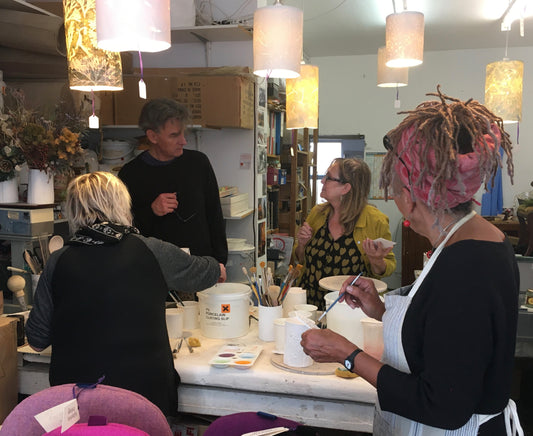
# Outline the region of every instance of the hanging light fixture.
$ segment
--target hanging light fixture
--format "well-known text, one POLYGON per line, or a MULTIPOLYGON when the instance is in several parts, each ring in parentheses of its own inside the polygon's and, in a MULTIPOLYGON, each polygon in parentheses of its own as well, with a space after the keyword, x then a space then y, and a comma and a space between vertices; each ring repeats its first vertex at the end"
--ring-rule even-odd
POLYGON ((377 87, 403 87, 408 85, 408 68, 391 68, 386 66, 386 47, 381 47, 378 49, 377 62, 377 87))
POLYGON ((123 89, 122 68, 120 53, 104 50, 97 48, 96 25, 96 9, 95 0, 63 0, 65 29, 67 52, 69 85, 71 89, 80 91, 91 92, 92 106, 92 114, 89 118, 89 128, 99 128, 99 120, 95 113, 94 91, 118 91, 123 89))
POLYGON ((117 91, 123 89, 121 58, 120 53, 97 49, 96 31, 95 0, 63 0, 65 23, 65 31, 67 50, 69 85, 71 89, 88 92, 106 90, 117 91))
POLYGON ((522 61, 512 60, 505 58, 501 61, 491 63, 486 66, 485 99, 485 104, 487 108, 503 119, 504 123, 515 123, 521 121, 522 105, 523 71, 524 65, 522 61))
POLYGON ((170 0, 96 0, 96 14, 98 47, 108 50, 119 51, 158 52, 168 49, 171 45, 170 28, 170 0))
POLYGON ((300 73, 300 62, 302 58, 303 44, 303 12, 297 8, 281 4, 279 0, 275 4, 257 9, 254 14, 253 44, 254 74, 261 77, 280 78, 297 78, 300 73))
POLYGON ((309 65, 301 65, 300 77, 286 80, 286 115, 287 119, 286 128, 291 129, 307 128, 314 129, 318 129, 318 100, 319 70, 317 66, 309 65))
POLYGON ((423 61, 424 35, 424 14, 414 11, 404 11, 400 13, 394 13, 386 17, 386 46, 387 60, 386 65, 391 68, 399 68, 410 67, 420 65, 423 61))

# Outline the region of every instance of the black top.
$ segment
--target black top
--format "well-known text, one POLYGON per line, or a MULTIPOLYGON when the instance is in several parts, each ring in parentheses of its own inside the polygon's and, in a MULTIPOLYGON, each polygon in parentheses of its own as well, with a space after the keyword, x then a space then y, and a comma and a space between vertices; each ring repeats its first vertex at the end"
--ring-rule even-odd
POLYGON ((211 165, 206 155, 195 150, 183 150, 183 155, 168 162, 157 161, 147 151, 122 167, 118 175, 128 187, 132 200, 132 209, 135 225, 143 235, 155 237, 185 248, 190 248, 191 254, 212 256, 225 265, 227 261, 228 252, 224 221, 220 201, 217 180, 211 165), (176 211, 161 217, 155 215, 150 206, 159 194, 176 192, 179 204, 176 211))
POLYGON ((510 397, 512 370, 514 361, 518 308, 519 274, 512 246, 508 241, 501 243, 473 240, 466 240, 452 244, 443 250, 416 294, 406 314, 402 332, 402 341, 411 374, 405 374, 387 365, 383 366, 378 375, 377 388, 381 408, 419 422, 439 428, 454 429, 461 427, 469 420, 472 414, 493 414, 504 410, 510 397))
POLYGON ((146 397, 155 404, 167 415, 176 415, 179 377, 174 368, 165 319, 165 301, 170 286, 188 290, 201 290, 215 284, 220 274, 218 262, 213 258, 191 256, 169 243, 128 233, 116 244, 96 245, 69 245, 52 254, 39 281, 32 310, 26 326, 27 339, 32 346, 43 348, 52 344, 52 353, 49 378, 51 385, 70 383, 94 383, 105 374, 103 383, 134 391, 146 397))

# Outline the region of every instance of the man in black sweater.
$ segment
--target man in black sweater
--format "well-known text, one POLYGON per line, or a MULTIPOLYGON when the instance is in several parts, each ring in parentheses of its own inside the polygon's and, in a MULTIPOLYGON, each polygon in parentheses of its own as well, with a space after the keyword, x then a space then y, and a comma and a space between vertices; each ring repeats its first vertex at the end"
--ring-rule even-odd
POLYGON ((138 125, 144 130, 151 145, 149 149, 124 166, 118 175, 127 186, 132 198, 132 209, 135 226, 146 236, 153 236, 190 250, 193 255, 210 255, 225 265, 227 261, 228 252, 224 221, 220 201, 217 181, 212 167, 206 155, 198 151, 183 149, 187 143, 184 135, 189 114, 187 107, 171 99, 160 98, 147 102, 141 111, 138 125))

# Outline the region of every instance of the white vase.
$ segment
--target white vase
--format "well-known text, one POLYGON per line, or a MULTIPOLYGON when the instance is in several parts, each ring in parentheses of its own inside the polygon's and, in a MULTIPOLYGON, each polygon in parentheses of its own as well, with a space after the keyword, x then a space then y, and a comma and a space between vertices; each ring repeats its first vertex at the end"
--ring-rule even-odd
POLYGON ((16 203, 19 201, 18 194, 18 182, 16 176, 15 178, 9 179, 5 181, 0 182, 0 203, 16 203))
POLYGON ((53 174, 47 171, 43 171, 36 169, 29 169, 28 180, 28 191, 27 202, 30 204, 54 204, 54 181, 53 174))

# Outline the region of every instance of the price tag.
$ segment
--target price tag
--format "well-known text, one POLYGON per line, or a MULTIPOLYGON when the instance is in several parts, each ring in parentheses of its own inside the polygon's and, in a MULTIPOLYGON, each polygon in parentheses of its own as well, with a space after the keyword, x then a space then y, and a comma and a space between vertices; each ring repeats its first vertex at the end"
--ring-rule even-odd
POLYGON ((95 129, 99 128, 99 118, 95 115, 91 115, 89 118, 89 128, 93 128, 95 129))
POLYGON ((73 425, 80 419, 79 414, 77 400, 73 399, 53 407, 34 416, 36 419, 46 432, 50 432, 55 429, 61 426, 61 432, 65 431, 73 425))
POLYGON ((139 97, 143 99, 146 99, 146 85, 142 78, 141 78, 139 82, 139 97))
POLYGON ((399 99, 396 99, 394 103, 394 108, 396 108, 397 109, 401 107, 401 103, 399 99))

